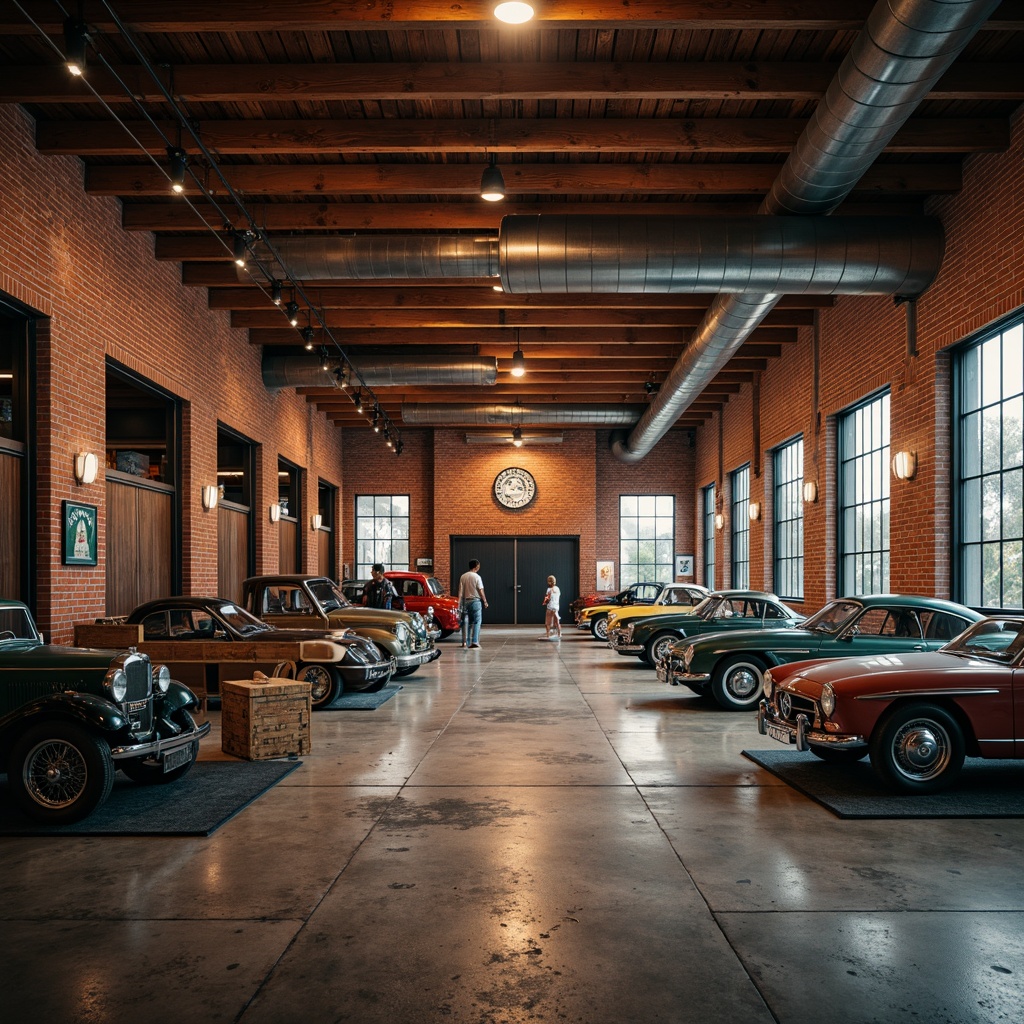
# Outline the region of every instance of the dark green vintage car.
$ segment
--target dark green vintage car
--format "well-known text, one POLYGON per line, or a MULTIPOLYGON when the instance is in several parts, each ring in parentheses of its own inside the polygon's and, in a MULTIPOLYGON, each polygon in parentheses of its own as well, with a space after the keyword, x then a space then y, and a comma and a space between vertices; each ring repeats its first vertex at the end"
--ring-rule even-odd
POLYGON ((803 616, 788 607, 773 594, 746 590, 726 590, 711 594, 694 609, 676 614, 664 614, 632 619, 609 633, 608 644, 618 654, 638 657, 654 668, 670 647, 683 638, 723 630, 746 629, 793 625, 803 620, 803 616))
POLYGON ((746 631, 698 637, 674 644, 658 666, 658 678, 674 685, 685 685, 699 693, 710 692, 721 706, 730 710, 755 709, 761 696, 764 672, 770 667, 809 659, 871 656, 936 650, 983 616, 968 607, 937 598, 895 595, 872 595, 834 600, 795 628, 746 631))
POLYGON ((110 793, 116 767, 138 784, 168 783, 181 778, 197 759, 200 739, 210 731, 210 723, 197 724, 189 711, 199 704, 191 690, 172 680, 166 666, 152 665, 146 654, 45 645, 26 606, 18 601, 0 600, 0 766, 7 774, 13 799, 30 817, 48 824, 66 824, 81 820, 101 805, 110 793))

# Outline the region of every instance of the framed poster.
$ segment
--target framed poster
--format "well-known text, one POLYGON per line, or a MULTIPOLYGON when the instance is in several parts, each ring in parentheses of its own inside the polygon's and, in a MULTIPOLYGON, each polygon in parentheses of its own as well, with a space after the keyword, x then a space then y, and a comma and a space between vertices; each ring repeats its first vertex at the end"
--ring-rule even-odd
POLYGON ((614 589, 614 561, 598 561, 596 564, 597 571, 596 576, 596 588, 598 592, 610 591, 614 589))
POLYGON ((73 565, 97 565, 97 506, 65 500, 62 503, 62 564, 73 565))
POLYGON ((676 576, 688 577, 692 577, 694 572, 694 555, 676 555, 676 576))

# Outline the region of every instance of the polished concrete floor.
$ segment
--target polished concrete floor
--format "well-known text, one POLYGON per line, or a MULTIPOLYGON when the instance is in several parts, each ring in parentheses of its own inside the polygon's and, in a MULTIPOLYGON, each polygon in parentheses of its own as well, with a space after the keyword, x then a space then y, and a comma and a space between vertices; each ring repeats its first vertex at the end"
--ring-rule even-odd
MULTIPOLYGON (((485 627, 480 650, 463 651, 450 639, 441 660, 403 681, 403 691, 376 711, 324 712, 313 717, 313 750, 299 769, 208 838, 57 838, 0 840, 0 1021, 44 1024, 215 1021, 271 1024, 463 1022, 469 1024, 673 1022, 819 1024, 1017 1022, 1024 1020, 1024 820, 842 821, 739 756, 741 750, 772 745, 756 733, 752 715, 721 712, 680 690, 659 686, 651 671, 568 629, 561 643, 537 641, 538 630, 485 627)), ((221 758, 216 714, 202 757, 221 758)))

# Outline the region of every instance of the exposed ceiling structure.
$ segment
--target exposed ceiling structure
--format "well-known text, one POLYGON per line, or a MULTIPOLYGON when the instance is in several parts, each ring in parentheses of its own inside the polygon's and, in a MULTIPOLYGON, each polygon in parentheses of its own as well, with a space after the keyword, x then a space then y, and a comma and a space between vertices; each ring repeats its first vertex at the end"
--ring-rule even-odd
MULTIPOLYGON (((725 364, 700 379, 670 428, 695 428, 796 340, 797 332, 870 273, 860 262, 842 285, 783 269, 773 280, 761 258, 755 275, 736 258, 752 218, 772 211, 768 195, 867 21, 873 5, 849 0, 733 3, 537 3, 537 17, 525 26, 499 26, 487 4, 285 2, 277 5, 86 1, 80 14, 90 33, 86 83, 65 69, 64 8, 48 0, 18 0, 0 9, 0 102, 23 103, 36 119, 40 152, 81 156, 87 193, 122 198, 124 230, 154 232, 157 259, 181 262, 184 283, 208 289, 210 308, 224 311, 274 363, 273 386, 292 385, 341 426, 367 422, 331 377, 279 360, 292 354, 308 360, 302 328, 312 323, 314 344, 337 343, 396 426, 430 423, 471 427, 497 423, 628 426, 649 411, 666 379, 679 388, 680 362, 723 291, 777 292, 725 364), (567 226, 563 269, 523 256, 536 217, 567 226), (644 262, 645 247, 660 230, 678 250, 667 271, 644 262), (492 204, 480 198, 481 176, 493 162, 505 180, 506 199, 492 204), (168 145, 185 151, 188 165, 184 195, 171 194, 168 145), (253 257, 243 272, 231 260, 241 230, 253 257), (282 311, 292 298, 301 306, 296 329, 282 311), (510 374, 517 347, 526 359, 525 377, 510 374), (271 303, 272 280, 283 277, 281 308, 271 303), (615 224, 615 245, 600 233, 615 224)), ((1007 148, 1010 115, 1024 98, 1024 0, 1001 3, 962 47, 833 212, 862 226, 921 216, 928 197, 957 192, 966 156, 1007 148)), ((844 235, 826 244, 857 249, 844 235)))

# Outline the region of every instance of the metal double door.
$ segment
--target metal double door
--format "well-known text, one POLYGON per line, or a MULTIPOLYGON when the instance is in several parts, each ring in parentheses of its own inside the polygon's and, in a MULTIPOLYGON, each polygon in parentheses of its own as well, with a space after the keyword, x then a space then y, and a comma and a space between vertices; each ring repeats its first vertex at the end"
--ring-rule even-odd
POLYGON ((457 594, 459 577, 468 570, 470 559, 478 559, 489 607, 483 618, 487 624, 543 624, 545 611, 542 602, 547 587, 546 580, 550 574, 556 577, 561 592, 560 613, 565 622, 569 603, 578 596, 579 562, 579 537, 527 537, 461 536, 451 538, 451 556, 452 592, 457 594))

